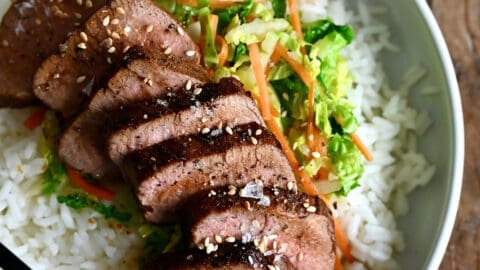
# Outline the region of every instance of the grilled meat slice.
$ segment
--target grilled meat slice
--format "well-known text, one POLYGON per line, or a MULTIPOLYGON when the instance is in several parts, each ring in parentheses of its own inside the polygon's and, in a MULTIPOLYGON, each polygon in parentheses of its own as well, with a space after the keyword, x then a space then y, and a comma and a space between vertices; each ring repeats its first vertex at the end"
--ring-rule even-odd
POLYGON ((99 8, 105 4, 106 0, 89 1, 90 5, 78 5, 75 1, 25 0, 12 1, 11 6, 4 16, 0 28, 0 74, 0 107, 21 107, 39 103, 33 92, 32 87, 33 76, 43 60, 59 49, 58 45, 64 41, 77 24, 81 24, 99 8))
POLYGON ((260 251, 270 253, 285 255, 297 269, 333 269, 335 258, 335 245, 333 221, 329 210, 321 198, 278 188, 270 188, 253 182, 238 190, 233 187, 218 188, 198 193, 185 202, 182 214, 192 245, 203 245, 206 239, 225 238, 230 237, 243 242, 253 241, 260 251))
POLYGON ((216 129, 198 134, 177 137, 147 148, 127 154, 119 165, 124 175, 134 186, 136 195, 147 221, 156 223, 174 221, 178 219, 178 207, 184 200, 196 192, 218 186, 233 184, 241 185, 256 179, 262 179, 267 184, 285 187, 289 181, 294 181, 294 174, 278 143, 272 134, 262 126, 256 123, 236 126, 230 134, 224 129, 216 129))
POLYGON ((265 256, 251 243, 244 244, 238 243, 224 243, 219 245, 215 245, 216 250, 208 254, 205 250, 193 249, 182 252, 161 254, 155 257, 142 266, 141 270, 166 270, 195 269, 199 270, 216 269, 234 269, 238 270, 265 269, 272 269, 268 266, 275 268, 284 270, 295 269, 288 260, 288 259, 282 256, 265 256))
POLYGON ((105 148, 105 137, 102 131, 108 118, 107 112, 126 105, 131 102, 136 102, 147 99, 164 97, 168 93, 177 91, 185 86, 190 81, 194 86, 203 84, 209 81, 206 71, 199 65, 188 63, 181 58, 170 55, 141 51, 137 48, 128 53, 128 62, 125 67, 118 70, 108 83, 108 87, 96 92, 88 106, 64 132, 59 142, 59 155, 68 165, 82 172, 91 174, 97 178, 115 178, 119 175, 118 170, 108 157, 105 148), (146 82, 145 78, 150 78, 146 82))
POLYGON ((214 129, 218 127, 232 127, 253 122, 263 126, 264 122, 253 99, 248 96, 243 89, 240 81, 232 78, 224 78, 218 83, 206 84, 198 88, 192 87, 186 91, 178 91, 162 99, 156 99, 130 104, 108 114, 111 118, 108 123, 113 131, 107 143, 110 158, 115 162, 119 162, 122 157, 129 152, 139 150, 178 136, 200 133, 203 128, 214 129))
POLYGON ((170 15, 150 0, 112 0, 109 4, 96 12, 85 24, 83 28, 73 32, 64 45, 66 49, 62 54, 54 54, 44 61, 34 77, 34 90, 39 99, 53 109, 61 112, 66 117, 70 116, 78 110, 83 101, 107 78, 114 72, 116 64, 120 62, 129 47, 141 46, 151 50, 158 50, 165 53, 183 57, 193 63, 199 63, 200 57, 198 48, 187 33, 182 29, 180 23, 170 15), (59 74, 59 78, 55 78, 55 74, 59 74))

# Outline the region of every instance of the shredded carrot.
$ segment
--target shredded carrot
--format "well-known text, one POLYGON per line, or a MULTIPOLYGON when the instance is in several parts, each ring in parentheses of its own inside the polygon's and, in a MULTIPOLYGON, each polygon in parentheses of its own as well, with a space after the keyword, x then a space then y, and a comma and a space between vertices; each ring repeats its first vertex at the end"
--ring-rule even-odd
POLYGON ((355 260, 354 259, 352 255, 348 244, 348 240, 346 239, 342 229, 337 219, 334 218, 335 235, 338 246, 342 252, 343 255, 348 262, 351 263, 355 260))
POLYGON ((367 161, 372 161, 373 158, 371 154, 367 148, 360 139, 357 134, 353 133, 352 132, 351 137, 353 142, 357 147, 360 151, 367 161))
POLYGON ((324 180, 328 179, 329 173, 330 173, 329 169, 325 167, 321 167, 317 173, 316 176, 316 178, 320 180, 324 180))
MULTIPOLYGON (((274 107, 270 103, 270 109, 273 117, 279 117, 280 115, 279 111, 274 107)), ((260 104, 261 100, 260 102, 260 98, 259 96, 255 94, 250 92, 250 93, 252 97, 257 103, 258 104, 260 104)))
POLYGON ((220 45, 220 49, 218 51, 218 65, 223 67, 226 62, 228 57, 228 46, 226 42, 222 36, 217 35, 215 38, 216 43, 220 45))
POLYGON ((43 107, 42 107, 33 111, 27 119, 23 123, 26 128, 32 130, 36 128, 42 124, 44 120, 47 109, 43 107))
POLYGON ((265 76, 264 69, 260 61, 260 54, 258 44, 255 43, 248 45, 249 55, 252 66, 256 80, 259 90, 260 98, 260 102, 259 104, 261 108, 263 116, 266 121, 272 119, 272 117, 269 98, 267 90, 267 82, 265 76))
POLYGON ((281 57, 276 49, 275 49, 270 57, 269 64, 268 62, 267 66, 265 70, 265 74, 267 78, 273 66, 279 61, 281 57))
POLYGON ((97 186, 89 182, 83 177, 75 170, 69 167, 67 167, 67 173, 70 179, 74 185, 99 198, 111 201, 114 197, 114 193, 111 191, 103 187, 97 186))
MULTIPOLYGON (((297 35, 297 39, 301 42, 303 41, 303 35, 301 25, 301 23, 298 10, 297 9, 297 1, 295 0, 288 0, 288 7, 290 11, 290 17, 293 28, 297 35)), ((302 54, 306 54, 306 52, 304 46, 302 46, 301 49, 302 54)))
MULTIPOLYGON (((373 159, 373 158, 370 152, 367 148, 363 143, 359 137, 354 133, 350 134, 350 135, 353 142, 365 158, 368 161, 372 161, 373 159)), ((339 115, 337 115, 335 114, 334 116, 338 123, 342 126, 343 126, 343 122, 339 115)))
POLYGON ((337 251, 336 254, 335 259, 334 270, 342 270, 343 268, 341 260, 341 256, 340 256, 337 251))
POLYGON ((218 22, 219 20, 218 15, 212 14, 210 16, 210 23, 213 35, 216 36, 217 31, 218 27, 218 22))

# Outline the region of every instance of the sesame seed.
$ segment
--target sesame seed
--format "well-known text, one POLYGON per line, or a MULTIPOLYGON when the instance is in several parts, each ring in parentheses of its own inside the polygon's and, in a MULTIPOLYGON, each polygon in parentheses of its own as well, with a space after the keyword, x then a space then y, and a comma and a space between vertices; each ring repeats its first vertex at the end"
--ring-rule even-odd
POLYGON ((231 127, 227 126, 225 129, 226 132, 231 135, 233 134, 233 131, 231 127))
POLYGON ((110 23, 110 17, 108 16, 104 18, 102 22, 103 26, 108 26, 110 23))
POLYGON ((119 34, 116 32, 112 32, 111 37, 112 35, 112 38, 116 39, 120 39, 121 38, 119 34))
POLYGON ((320 153, 316 152, 312 152, 312 156, 315 158, 320 158, 321 157, 320 153))
POLYGON ((255 135, 259 136, 260 135, 261 135, 263 131, 261 129, 257 129, 255 132, 255 135))
POLYGON ((102 45, 107 48, 109 48, 113 46, 113 39, 109 37, 109 38, 104 39, 101 43, 101 45, 102 45))
POLYGON ((122 52, 122 53, 126 53, 130 48, 130 46, 126 45, 128 46, 125 46, 122 52))
POLYGON ((84 82, 86 80, 86 76, 83 75, 78 77, 77 76, 76 83, 80 84, 84 82))
POLYGON ((86 33, 84 32, 80 32, 80 34, 79 34, 81 39, 85 42, 88 42, 88 37, 86 33))
POLYGON ((197 243, 197 247, 199 250, 203 250, 205 247, 206 246, 202 244, 204 243, 199 243, 198 245, 197 243))
POLYGON ((173 51, 172 50, 170 47, 168 47, 164 50, 164 54, 168 55, 169 54, 173 51))
POLYGON ((41 19, 37 18, 36 17, 35 22, 38 26, 39 25, 42 23, 41 19))
POLYGON ((215 235, 215 241, 218 243, 222 243, 223 241, 222 237, 219 235, 215 235))
POLYGON ((298 262, 299 261, 302 261, 304 257, 304 256, 303 252, 300 252, 297 257, 298 262))
POLYGON ((248 258, 249 263, 252 264, 254 263, 252 256, 249 255, 248 258))
POLYGON ((230 237, 225 238, 225 242, 232 243, 236 242, 235 241, 235 238, 232 236, 228 236, 230 237))
POLYGON ((290 181, 290 182, 287 183, 287 188, 288 190, 292 190, 294 186, 294 183, 290 181))
POLYGON ((283 111, 281 114, 281 117, 285 118, 286 117, 288 112, 287 111, 283 111))
POLYGON ((254 137, 250 137, 251 141, 251 142, 253 145, 257 145, 258 144, 258 140, 254 137))
POLYGON ((208 193, 212 195, 210 196, 215 196, 218 194, 213 190, 212 190, 208 193))
POLYGON ((204 245, 207 246, 210 244, 210 239, 208 236, 204 241, 204 245))
POLYGON ((299 171, 303 171, 304 170, 304 166, 299 166, 298 169, 299 171))
POLYGON ((131 31, 131 27, 127 26, 124 28, 124 32, 127 33, 129 33, 131 31))
POLYGON ((4 47, 8 47, 9 46, 9 42, 7 40, 3 40, 2 43, 2 44, 4 47))
POLYGON ((149 33, 153 31, 153 27, 155 26, 151 25, 148 25, 146 29, 146 32, 149 33))
POLYGON ((80 6, 84 5, 83 4, 83 0, 76 0, 76 3, 80 6))
POLYGON ((282 95, 282 96, 287 102, 289 100, 289 96, 288 93, 284 92, 282 95))
POLYGON ((229 188, 228 195, 232 196, 236 194, 236 187, 231 185, 230 187, 229 185, 229 188))
POLYGON ((210 129, 207 127, 206 127, 202 129, 201 132, 202 134, 206 134, 210 132, 210 129))
POLYGON ((306 210, 308 211, 306 212, 311 212, 312 213, 316 212, 316 207, 314 206, 309 206, 306 210))
POLYGON ((305 202, 304 204, 303 202, 303 206, 306 208, 308 208, 310 206, 309 202, 305 202))
POLYGON ((254 239, 253 244, 254 242, 255 247, 259 248, 258 247, 260 243, 260 240, 258 239, 254 239))
POLYGON ((119 19, 115 18, 110 22, 112 25, 116 25, 119 24, 119 19))
POLYGON ((277 245, 278 245, 277 241, 273 241, 272 247, 275 251, 277 249, 277 245))
POLYGON ((188 80, 186 84, 186 88, 185 86, 186 90, 190 90, 192 86, 192 81, 190 80, 188 80))
POLYGON ((77 19, 81 19, 83 17, 82 14, 81 14, 77 12, 75 12, 74 15, 77 19))
POLYGON ((193 50, 189 50, 185 52, 186 56, 190 57, 194 56, 196 52, 193 50))
POLYGON ((295 141, 292 147, 293 150, 296 150, 298 146, 298 143, 296 142, 295 141))
POLYGON ((273 265, 269 265, 267 266, 268 270, 275 270, 275 267, 273 265))
POLYGON ((184 31, 181 26, 178 26, 177 29, 178 34, 181 36, 185 35, 184 34, 184 31))
POLYGON ((148 114, 144 114, 143 117, 143 119, 146 119, 144 120, 148 119, 148 114))
POLYGON ((121 7, 117 7, 116 10, 117 12, 123 15, 125 14, 125 12, 123 8, 121 7))
POLYGON ((247 201, 243 204, 245 204, 245 208, 250 211, 251 210, 251 206, 249 202, 250 201, 247 201))
POLYGON ((314 137, 313 134, 310 134, 308 137, 309 142, 310 141, 314 141, 314 137))
POLYGON ((85 5, 88 9, 89 8, 93 7, 93 4, 91 0, 86 0, 85 5))
POLYGON ((249 129, 247 131, 248 136, 252 136, 252 131, 253 130, 249 129))
POLYGON ((112 47, 109 48, 107 52, 112 54, 115 53, 116 49, 116 48, 112 46, 112 47))
POLYGON ((55 73, 53 76, 53 79, 57 79, 60 78, 60 74, 59 73, 55 73))
POLYGON ((87 50, 87 47, 85 43, 84 42, 80 42, 82 43, 77 44, 77 48, 85 50, 86 48, 87 50))
POLYGON ((199 95, 202 91, 202 88, 196 88, 193 90, 193 94, 195 95, 199 95))
POLYGON ((264 184, 262 180, 260 179, 256 179, 255 182, 257 185, 258 186, 262 187, 264 184))

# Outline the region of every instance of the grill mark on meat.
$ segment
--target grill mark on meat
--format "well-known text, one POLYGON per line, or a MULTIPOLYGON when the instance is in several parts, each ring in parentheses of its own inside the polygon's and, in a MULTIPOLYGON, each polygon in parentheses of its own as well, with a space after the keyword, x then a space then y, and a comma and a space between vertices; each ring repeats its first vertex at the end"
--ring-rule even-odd
POLYGON ((252 123, 235 127, 232 134, 219 130, 204 134, 199 134, 177 137, 147 148, 127 154, 119 164, 125 177, 134 185, 137 198, 143 210, 147 220, 154 223, 174 221, 178 218, 176 210, 184 199, 200 190, 211 189, 212 187, 233 184, 241 185, 256 179, 262 179, 267 184, 285 187, 289 181, 294 181, 294 174, 275 137, 263 127, 255 123, 252 123), (262 134, 256 137, 258 144, 252 144, 248 129, 253 130, 262 129, 262 134))
POLYGON ((143 270, 163 270, 186 269, 196 269, 200 270, 207 269, 272 269, 268 266, 278 269, 286 270, 295 269, 285 257, 265 256, 255 248, 253 244, 249 243, 245 244, 237 243, 225 243, 218 246, 217 250, 209 254, 202 250, 194 249, 181 252, 169 253, 158 255, 151 259, 140 268, 143 270))
POLYGON ((237 241, 252 241, 263 252, 281 254, 287 256, 294 266, 299 269, 332 269, 335 258, 335 244, 333 222, 330 211, 323 201, 318 197, 277 188, 263 187, 257 186, 263 194, 256 198, 241 196, 241 191, 231 192, 234 187, 226 187, 200 192, 186 200, 181 210, 184 223, 184 229, 193 246, 201 245, 207 237, 211 239, 217 236, 221 238, 229 237, 237 241))
POLYGON ((58 51, 58 46, 76 26, 82 23, 99 8, 105 4, 107 0, 99 0, 92 2, 92 7, 80 6, 73 1, 25 0, 15 0, 4 16, 0 28, 0 75, 0 107, 22 107, 39 103, 32 90, 32 83, 35 72, 45 58, 58 51))
POLYGON ((229 127, 254 122, 264 126, 263 120, 253 99, 246 95, 239 80, 231 78, 224 78, 217 84, 207 84, 195 89, 203 89, 200 94, 195 95, 195 90, 187 91, 177 91, 162 99, 156 99, 134 103, 108 113, 112 117, 108 122, 112 133, 107 143, 109 155, 113 161, 119 162, 121 157, 129 152, 142 149, 177 136, 193 134, 208 129, 218 132, 215 128, 222 127, 229 127))
POLYGON ((65 131, 60 138, 58 150, 61 158, 70 166, 85 173, 89 173, 98 178, 104 178, 117 179, 119 174, 117 167, 112 163, 105 151, 105 137, 102 131, 108 118, 107 112, 129 103, 152 98, 162 97, 171 92, 178 91, 189 81, 196 85, 206 83, 209 79, 206 71, 198 65, 188 63, 181 58, 170 55, 166 56, 161 54, 133 48, 128 53, 127 66, 118 70, 108 83, 108 88, 98 90, 86 108, 65 131), (148 76, 153 81, 151 86, 144 83, 144 78, 148 76))
POLYGON ((181 25, 171 15, 149 0, 112 0, 108 5, 100 9, 86 22, 84 27, 72 33, 64 45, 65 49, 64 54, 54 54, 44 61, 34 77, 34 93, 46 104, 53 109, 61 112, 66 117, 70 116, 78 110, 80 105, 89 97, 88 93, 96 89, 107 77, 113 73, 117 65, 122 59, 129 47, 140 46, 150 49, 163 51, 167 48, 171 49, 170 54, 184 57, 188 62, 199 63, 200 59, 197 46, 187 34, 182 36, 175 32, 165 31, 170 24, 181 25), (80 32, 84 32, 88 39, 86 43, 80 32), (188 56, 186 52, 191 51, 195 52, 195 56, 188 56), (61 74, 60 78, 52 79, 53 74, 61 74), (154 25, 149 33, 150 25, 154 25), (118 8, 122 8, 121 13, 118 8), (78 81, 78 77, 83 79, 78 81))

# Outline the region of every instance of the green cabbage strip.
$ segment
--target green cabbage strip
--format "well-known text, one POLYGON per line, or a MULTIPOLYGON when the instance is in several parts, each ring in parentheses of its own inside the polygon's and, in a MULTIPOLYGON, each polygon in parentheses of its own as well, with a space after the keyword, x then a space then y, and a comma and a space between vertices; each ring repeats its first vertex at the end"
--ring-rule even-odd
POLYGON ((182 238, 181 228, 179 224, 173 225, 161 225, 145 224, 139 227, 138 232, 141 237, 146 240, 146 244, 144 248, 144 257, 147 258, 151 256, 156 255, 177 249, 182 238))
POLYGON ((57 199, 59 203, 64 203, 69 207, 78 210, 85 208, 89 208, 104 216, 105 218, 110 219, 114 219, 124 223, 128 222, 132 216, 132 214, 125 212, 120 211, 113 205, 108 206, 102 203, 97 201, 90 198, 86 195, 78 193, 68 195, 64 196, 58 196, 57 199))

